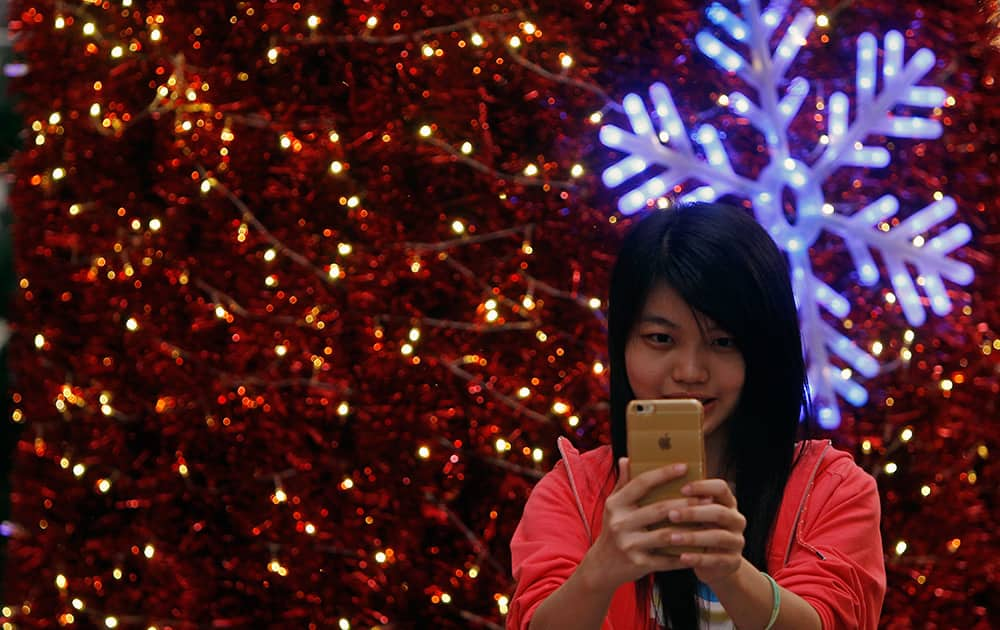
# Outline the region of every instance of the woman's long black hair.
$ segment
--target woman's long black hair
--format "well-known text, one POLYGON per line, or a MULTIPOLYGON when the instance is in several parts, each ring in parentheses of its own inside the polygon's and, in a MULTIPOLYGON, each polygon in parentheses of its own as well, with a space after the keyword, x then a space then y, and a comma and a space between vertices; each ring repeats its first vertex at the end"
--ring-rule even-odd
MULTIPOLYGON (((626 375, 625 347, 651 288, 659 282, 671 286, 693 310, 709 318, 734 337, 745 362, 745 380, 737 407, 722 429, 729 433, 722 461, 726 475, 735 481, 737 504, 746 519, 744 557, 758 569, 766 571, 766 548, 793 463, 794 448, 803 415, 808 420, 811 413, 797 312, 785 257, 763 228, 745 210, 721 204, 699 203, 652 211, 633 226, 624 241, 611 277, 609 303, 610 399, 613 462, 627 455, 625 413, 627 403, 635 397, 626 375)), ((698 629, 697 582, 693 569, 656 573, 655 581, 661 596, 661 612, 673 630, 698 629)), ((648 580, 638 581, 641 606, 649 606, 648 580)))

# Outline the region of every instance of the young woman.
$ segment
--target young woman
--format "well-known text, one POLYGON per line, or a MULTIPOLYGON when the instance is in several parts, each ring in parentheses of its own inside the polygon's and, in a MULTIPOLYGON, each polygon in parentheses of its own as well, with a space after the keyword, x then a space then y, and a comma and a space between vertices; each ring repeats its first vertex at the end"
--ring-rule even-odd
POLYGON ((718 204, 695 204, 651 213, 636 224, 625 240, 612 274, 609 307, 611 445, 581 454, 560 437, 561 461, 534 488, 511 544, 516 590, 508 613, 507 628, 539 630, 564 628, 629 630, 642 628, 703 629, 875 629, 887 584, 879 526, 880 505, 874 480, 827 441, 796 441, 803 415, 808 419, 810 410, 796 308, 784 256, 767 234, 744 210, 718 204), (684 475, 682 469, 664 468, 630 478, 626 448, 625 409, 630 399, 695 398, 703 402, 707 479, 686 485, 687 498, 639 507, 638 500, 659 484, 684 475), (695 545, 706 552, 664 556, 654 551, 666 545, 695 545), (648 526, 664 521, 699 524, 697 531, 686 533, 648 526))

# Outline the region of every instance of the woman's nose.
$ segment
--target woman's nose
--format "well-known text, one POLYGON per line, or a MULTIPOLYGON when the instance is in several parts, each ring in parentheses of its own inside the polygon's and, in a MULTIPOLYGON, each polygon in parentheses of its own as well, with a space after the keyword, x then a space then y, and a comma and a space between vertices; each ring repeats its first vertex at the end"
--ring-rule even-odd
POLYGON ((707 365, 700 351, 692 348, 683 350, 679 349, 674 358, 675 361, 670 371, 671 378, 678 383, 702 383, 708 380, 708 373, 707 365))

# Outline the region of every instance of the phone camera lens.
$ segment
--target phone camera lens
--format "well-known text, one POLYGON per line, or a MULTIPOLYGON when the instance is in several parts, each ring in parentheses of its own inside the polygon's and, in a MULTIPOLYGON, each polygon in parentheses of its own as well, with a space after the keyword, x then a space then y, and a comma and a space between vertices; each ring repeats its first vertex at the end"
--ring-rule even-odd
POLYGON ((638 412, 640 412, 644 411, 644 406, 642 405, 637 405, 636 408, 638 412))

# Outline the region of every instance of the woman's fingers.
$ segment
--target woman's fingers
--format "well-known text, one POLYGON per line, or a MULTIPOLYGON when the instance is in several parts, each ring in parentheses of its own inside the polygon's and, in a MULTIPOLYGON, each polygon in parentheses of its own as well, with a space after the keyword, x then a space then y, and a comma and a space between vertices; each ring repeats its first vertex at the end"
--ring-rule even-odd
POLYGON ((668 516, 669 520, 674 523, 699 523, 727 530, 741 532, 745 529, 746 519, 740 512, 733 508, 723 506, 717 503, 710 503, 676 508, 669 511, 668 516))
POLYGON ((695 547, 705 549, 705 553, 741 553, 744 545, 744 539, 742 534, 725 530, 704 530, 668 527, 641 532, 637 532, 630 536, 628 545, 631 552, 658 554, 658 550, 671 547, 695 547))
POLYGON ((688 497, 660 500, 644 506, 638 504, 652 490, 666 483, 680 479, 688 472, 685 464, 669 465, 631 477, 628 458, 618 458, 618 477, 614 489, 605 502, 602 528, 597 540, 588 552, 605 574, 604 579, 615 582, 630 581, 650 573, 693 567, 679 556, 666 554, 662 551, 672 546, 702 547, 713 554, 728 556, 729 564, 719 566, 726 570, 735 559, 738 563, 743 546, 741 516, 735 508, 735 501, 724 481, 718 480, 688 484, 688 497), (675 523, 690 522, 695 524, 694 528, 671 526, 671 518, 675 523), (687 539, 688 533, 700 534, 695 538, 687 539))
POLYGON ((626 554, 629 561, 635 566, 640 567, 647 573, 662 571, 674 570, 687 567, 677 555, 666 555, 658 552, 665 545, 658 541, 657 536, 651 536, 652 532, 642 532, 637 534, 628 542, 626 554))
POLYGON ((630 481, 629 474, 629 461, 627 457, 618 458, 618 478, 615 487, 611 493, 615 493, 619 491, 630 481))
POLYGON ((660 501, 638 508, 631 512, 627 518, 629 525, 636 529, 644 529, 648 527, 669 521, 670 512, 699 505, 703 499, 696 497, 689 497, 677 499, 669 499, 660 501))
POLYGON ((719 504, 731 508, 736 508, 737 504, 736 499, 728 483, 721 479, 705 479, 691 482, 685 485, 680 491, 687 496, 693 496, 710 497, 719 504))
POLYGON ((696 547, 705 549, 707 553, 723 553, 742 552, 745 542, 742 534, 725 530, 714 529, 712 530, 675 530, 670 533, 668 545, 675 546, 696 547))

